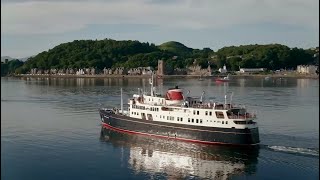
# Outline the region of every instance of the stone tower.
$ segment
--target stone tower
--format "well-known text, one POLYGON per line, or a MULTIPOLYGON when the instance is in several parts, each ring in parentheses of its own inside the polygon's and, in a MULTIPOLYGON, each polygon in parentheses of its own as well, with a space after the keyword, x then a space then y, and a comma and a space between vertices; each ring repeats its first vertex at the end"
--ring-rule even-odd
POLYGON ((158 76, 162 76, 166 73, 164 73, 164 66, 165 68, 164 63, 164 61, 162 60, 158 60, 158 67, 157 74, 158 76))

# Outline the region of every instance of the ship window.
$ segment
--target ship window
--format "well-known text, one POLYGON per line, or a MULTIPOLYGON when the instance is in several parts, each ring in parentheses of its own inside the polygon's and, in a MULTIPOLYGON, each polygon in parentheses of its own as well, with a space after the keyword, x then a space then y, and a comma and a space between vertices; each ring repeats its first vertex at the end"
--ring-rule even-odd
POLYGON ((145 113, 142 113, 141 116, 143 120, 146 120, 145 113))
POLYGON ((193 110, 193 114, 195 115, 195 110, 193 110))
POLYGON ((216 113, 216 117, 220 119, 224 119, 224 115, 223 112, 217 111, 218 112, 214 112, 216 113))
POLYGON ((192 117, 192 123, 194 123, 194 119, 192 117))
POLYGON ((167 116, 167 120, 169 120, 169 116, 167 116))
POLYGON ((199 115, 199 111, 197 111, 197 115, 199 115))
POLYGON ((183 120, 182 116, 180 119, 181 123, 183 120))
POLYGON ((188 122, 190 122, 190 118, 188 118, 188 122))
POLYGON ((228 124, 228 121, 226 121, 226 124, 228 124))
POLYGON ((160 117, 161 118, 162 118, 161 114, 160 117))
POLYGON ((199 121, 200 120, 196 119, 196 123, 199 123, 199 121))
POLYGON ((205 115, 208 115, 208 111, 205 111, 205 115))
POLYGON ((212 112, 210 110, 209 115, 212 116, 212 112))
POLYGON ((200 119, 200 123, 202 123, 202 119, 200 119))
POLYGON ((224 121, 222 121, 222 124, 224 124, 224 121))
POLYGON ((177 121, 179 121, 179 117, 177 117, 177 121))

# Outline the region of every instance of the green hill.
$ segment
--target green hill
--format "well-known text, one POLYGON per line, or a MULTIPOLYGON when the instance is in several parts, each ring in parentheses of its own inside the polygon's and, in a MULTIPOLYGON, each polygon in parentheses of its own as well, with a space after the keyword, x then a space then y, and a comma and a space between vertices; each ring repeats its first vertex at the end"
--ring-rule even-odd
POLYGON ((172 41, 168 41, 170 42, 166 42, 158 46, 158 48, 162 50, 171 52, 176 54, 177 55, 181 55, 188 54, 192 53, 193 49, 191 48, 186 47, 184 44, 178 42, 172 41))

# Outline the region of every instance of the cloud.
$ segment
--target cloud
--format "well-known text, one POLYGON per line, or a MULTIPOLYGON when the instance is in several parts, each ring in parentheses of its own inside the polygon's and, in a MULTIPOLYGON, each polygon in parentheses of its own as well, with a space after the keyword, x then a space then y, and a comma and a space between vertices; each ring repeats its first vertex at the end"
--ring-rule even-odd
POLYGON ((14 35, 21 34, 25 35, 32 34, 52 34, 69 32, 81 30, 92 24, 145 24, 154 25, 163 28, 171 28, 190 29, 194 30, 201 29, 214 29, 225 28, 241 24, 256 24, 265 23, 284 24, 307 27, 307 28, 319 30, 319 0, 241 0, 226 0, 222 1, 204 0, 179 0, 172 1, 146 0, 140 0, 134 1, 130 0, 92 1, 47 1, 43 0, 31 1, 20 1, 6 2, 1 1, 1 34, 7 34, 14 35))

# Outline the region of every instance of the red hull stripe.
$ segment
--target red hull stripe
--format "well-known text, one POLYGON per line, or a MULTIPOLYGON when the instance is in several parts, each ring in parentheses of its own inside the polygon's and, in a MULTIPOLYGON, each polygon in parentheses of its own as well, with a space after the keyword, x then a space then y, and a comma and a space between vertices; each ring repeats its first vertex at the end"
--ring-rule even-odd
POLYGON ((214 144, 231 145, 244 146, 253 145, 257 145, 255 144, 250 144, 246 145, 238 144, 234 144, 218 142, 214 142, 204 141, 196 140, 181 138, 171 137, 159 135, 145 133, 133 131, 117 128, 109 125, 103 122, 102 121, 102 125, 107 128, 117 131, 122 132, 133 134, 137 134, 141 135, 150 136, 161 138, 174 139, 182 141, 198 143, 205 144, 214 144))

